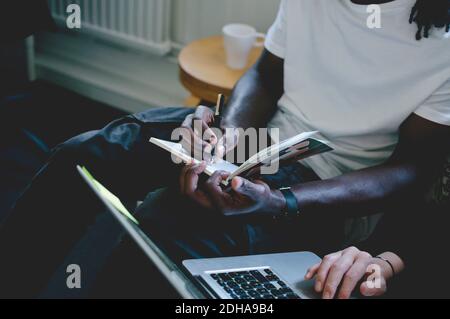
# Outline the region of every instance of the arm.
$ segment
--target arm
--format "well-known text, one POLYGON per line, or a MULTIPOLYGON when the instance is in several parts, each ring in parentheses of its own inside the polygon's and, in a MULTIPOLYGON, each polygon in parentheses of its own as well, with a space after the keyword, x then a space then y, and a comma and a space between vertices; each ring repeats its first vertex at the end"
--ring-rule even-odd
POLYGON ((448 150, 448 142, 450 135, 450 127, 431 122, 413 114, 403 124, 400 129, 400 139, 394 154, 387 162, 379 166, 358 171, 343 175, 333 179, 303 184, 293 187, 293 191, 297 198, 300 209, 306 213, 334 213, 338 212, 350 216, 365 215, 378 212, 404 200, 410 201, 413 196, 422 192, 433 180, 441 166, 441 162, 448 150))
MULTIPOLYGON (((450 134, 450 127, 437 124, 426 120, 416 115, 411 115, 403 124, 400 129, 400 139, 397 147, 391 158, 384 164, 343 175, 333 179, 296 185, 292 189, 297 199, 301 214, 340 214, 345 217, 349 217, 376 213, 384 209, 395 208, 395 204, 402 203, 412 203, 414 198, 420 198, 426 188, 434 179, 440 169, 444 155, 447 151, 450 134)), ((227 177, 219 174, 214 178, 209 179, 205 185, 199 185, 195 183, 182 183, 187 189, 185 193, 201 204, 207 206, 196 198, 196 190, 203 186, 205 193, 214 200, 209 206, 214 206, 215 210, 226 216, 277 216, 283 211, 286 204, 283 196, 277 189, 270 189, 268 185, 260 181, 252 181, 239 177, 234 178, 231 184, 231 190, 220 190, 220 182, 227 177)), ((195 168, 191 167, 185 171, 186 180, 190 180, 203 172, 204 167, 195 168)))
POLYGON ((222 128, 241 128, 246 129, 251 127, 258 128, 266 127, 267 124, 277 110, 277 103, 284 91, 284 60, 273 55, 268 50, 264 50, 261 56, 257 62, 239 81, 235 87, 222 115, 222 128))
MULTIPOLYGON (((252 127, 258 128, 265 127, 277 109, 277 103, 284 91, 284 60, 274 55, 267 50, 264 50, 261 56, 254 66, 249 69, 236 85, 222 113, 221 130, 240 128, 246 129, 252 127)), ((232 138, 226 139, 219 139, 216 135, 210 128, 214 123, 214 111, 207 107, 203 106, 199 106, 194 114, 188 115, 182 124, 181 127, 187 130, 187 134, 183 138, 185 148, 193 153, 196 145, 198 149, 205 149, 208 145, 219 148, 218 157, 223 157, 225 153, 233 149, 238 141, 237 135, 232 138), (203 132, 199 135, 195 131, 195 121, 200 121, 203 132)))

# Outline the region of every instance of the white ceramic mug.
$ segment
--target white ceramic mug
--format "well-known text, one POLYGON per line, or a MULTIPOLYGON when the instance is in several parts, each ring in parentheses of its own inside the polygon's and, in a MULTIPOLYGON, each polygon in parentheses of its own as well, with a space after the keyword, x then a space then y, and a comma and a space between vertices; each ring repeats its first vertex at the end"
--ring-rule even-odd
POLYGON ((253 47, 260 47, 264 45, 265 34, 258 33, 254 27, 243 24, 230 24, 223 27, 224 43, 226 53, 227 63, 228 66, 233 69, 243 69, 247 66, 250 53, 253 47))

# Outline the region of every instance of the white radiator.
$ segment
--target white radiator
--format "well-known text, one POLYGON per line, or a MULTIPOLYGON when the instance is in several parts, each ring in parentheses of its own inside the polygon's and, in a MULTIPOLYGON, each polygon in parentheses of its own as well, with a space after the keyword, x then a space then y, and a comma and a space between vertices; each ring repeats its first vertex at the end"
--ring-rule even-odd
POLYGON ((170 30, 170 5, 171 1, 167 0, 49 0, 50 9, 54 18, 63 29, 66 25, 66 20, 68 15, 65 10, 69 4, 79 4, 81 9, 82 28, 78 31, 114 44, 150 53, 162 55, 166 54, 171 51, 170 30))

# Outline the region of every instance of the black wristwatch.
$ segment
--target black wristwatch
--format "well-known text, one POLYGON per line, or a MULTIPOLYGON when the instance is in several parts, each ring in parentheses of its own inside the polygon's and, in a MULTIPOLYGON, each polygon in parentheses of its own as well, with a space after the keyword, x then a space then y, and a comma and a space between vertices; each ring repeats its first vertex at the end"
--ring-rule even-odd
POLYGON ((300 215, 300 211, 298 205, 297 200, 291 189, 291 187, 284 187, 279 189, 285 198, 286 202, 286 206, 285 210, 281 216, 286 218, 293 217, 299 217, 300 215))

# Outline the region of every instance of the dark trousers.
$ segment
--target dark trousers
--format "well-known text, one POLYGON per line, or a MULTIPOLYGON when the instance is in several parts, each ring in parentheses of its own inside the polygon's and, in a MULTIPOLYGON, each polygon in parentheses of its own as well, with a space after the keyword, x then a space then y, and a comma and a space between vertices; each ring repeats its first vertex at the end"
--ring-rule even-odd
MULTIPOLYGON (((85 133, 57 147, 49 161, 34 178, 0 231, 0 297, 36 297, 51 284, 65 288, 65 267, 71 263, 79 264, 83 270, 84 261, 99 258, 107 259, 109 255, 121 241, 122 231, 114 222, 96 197, 78 175, 75 165, 84 165, 108 188, 132 208, 137 201, 147 198, 137 212, 138 218, 142 217, 142 226, 168 253, 173 259, 179 261, 185 258, 210 257, 301 250, 312 250, 319 254, 337 249, 342 241, 341 221, 337 219, 324 221, 312 216, 293 222, 284 222, 240 220, 227 220, 210 212, 205 212, 179 195, 177 189, 180 167, 173 164, 169 154, 148 142, 151 136, 169 140, 171 133, 192 110, 181 108, 165 108, 152 110, 117 120, 101 130, 85 133), (110 244, 101 246, 102 241, 110 244)), ((317 179, 314 173, 297 164, 283 169, 276 176, 267 176, 265 180, 275 188, 317 179)), ((101 267, 93 262, 84 273, 93 280, 101 267)), ((121 267, 128 267, 132 271, 131 262, 127 259, 121 267)))

